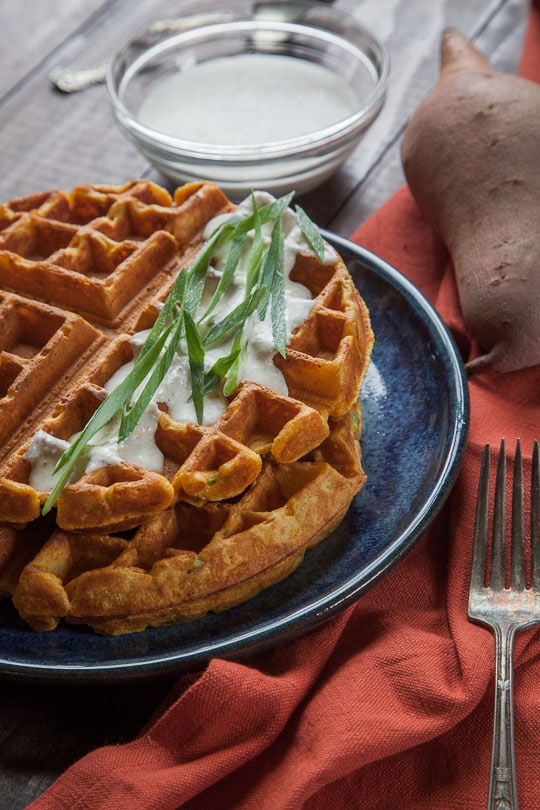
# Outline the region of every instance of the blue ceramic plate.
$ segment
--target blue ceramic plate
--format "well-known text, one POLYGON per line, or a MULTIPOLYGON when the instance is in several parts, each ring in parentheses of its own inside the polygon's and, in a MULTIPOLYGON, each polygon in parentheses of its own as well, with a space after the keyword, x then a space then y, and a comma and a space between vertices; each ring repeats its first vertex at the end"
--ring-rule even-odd
POLYGON ((289 578, 236 608, 186 624, 112 638, 98 636, 89 630, 63 626, 50 633, 35 633, 25 626, 7 600, 0 608, 0 674, 17 678, 65 681, 109 681, 199 669, 212 656, 236 658, 268 648, 312 628, 354 601, 408 552, 438 513, 457 475, 465 443, 468 420, 468 397, 462 364, 451 337, 433 308, 412 284, 377 256, 343 239, 324 234, 341 253, 370 311, 376 341, 371 365, 361 395, 364 418, 362 448, 368 483, 355 499, 342 525, 318 547, 307 552, 303 564, 289 578))

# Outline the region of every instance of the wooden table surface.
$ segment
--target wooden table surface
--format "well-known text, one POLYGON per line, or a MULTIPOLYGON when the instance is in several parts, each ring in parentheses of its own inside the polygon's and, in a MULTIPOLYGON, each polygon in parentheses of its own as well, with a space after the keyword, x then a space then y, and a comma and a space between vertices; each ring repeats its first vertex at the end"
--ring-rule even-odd
MULTIPOLYGON (((117 42, 141 21, 159 15, 173 4, 145 0, 0 0, 0 202, 35 191, 51 188, 68 188, 84 182, 122 183, 140 175, 168 185, 115 127, 104 86, 96 86, 78 94, 64 95, 52 87, 47 76, 55 65, 89 66, 108 57, 117 42)), ((391 76, 385 109, 344 167, 322 186, 299 200, 318 224, 346 237, 403 184, 398 148, 406 120, 437 77, 440 34, 447 25, 455 26, 472 38, 500 69, 515 73, 522 48, 528 0, 337 0, 336 6, 350 11, 385 42, 391 57, 391 76)), ((0 682, 0 810, 22 810, 72 763, 95 746, 129 740, 139 732, 173 685, 172 678, 101 686, 20 682, 15 679, 0 682)))

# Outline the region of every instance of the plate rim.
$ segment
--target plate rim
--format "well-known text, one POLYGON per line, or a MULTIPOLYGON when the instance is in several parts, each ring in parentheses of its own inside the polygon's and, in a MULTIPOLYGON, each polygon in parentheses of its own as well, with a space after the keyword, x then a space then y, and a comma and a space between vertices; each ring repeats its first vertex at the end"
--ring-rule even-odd
POLYGON ((420 289, 402 273, 376 253, 351 240, 321 228, 322 236, 340 253, 352 253, 366 268, 387 283, 403 297, 444 350, 444 356, 454 373, 448 385, 453 384, 455 396, 453 403, 455 418, 451 424, 453 430, 444 464, 429 497, 409 524, 371 559, 358 575, 339 585, 306 607, 297 608, 276 620, 257 624, 220 640, 211 639, 193 651, 180 648, 172 652, 150 654, 133 660, 122 659, 114 662, 61 663, 18 661, 0 655, 0 676, 17 680, 94 683, 127 680, 197 671, 213 657, 239 660, 295 638, 325 622, 357 600, 407 555, 437 516, 450 492, 458 475, 467 441, 470 413, 469 397, 465 370, 455 342, 448 328, 435 308, 420 289))

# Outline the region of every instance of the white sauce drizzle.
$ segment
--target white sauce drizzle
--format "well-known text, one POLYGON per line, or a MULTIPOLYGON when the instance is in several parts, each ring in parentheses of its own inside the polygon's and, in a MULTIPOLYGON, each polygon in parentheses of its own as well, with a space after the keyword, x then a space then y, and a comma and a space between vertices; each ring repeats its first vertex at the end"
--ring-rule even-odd
MULTIPOLYGON (((72 474, 70 481, 77 480, 82 474, 109 465, 116 465, 125 461, 159 473, 163 467, 163 456, 155 442, 155 433, 160 413, 157 403, 164 403, 171 417, 178 422, 196 422, 195 408, 191 399, 191 378, 186 347, 182 342, 168 372, 134 430, 124 442, 118 443, 119 416, 112 420, 93 437, 72 474)), ((282 394, 287 394, 287 385, 282 374, 272 361, 275 354, 269 308, 266 319, 261 322, 255 311, 246 322, 247 347, 240 376, 241 381, 253 381, 282 394)), ((294 330, 304 322, 314 304, 308 287, 289 279, 298 253, 310 250, 292 210, 288 209, 283 215, 286 319, 286 338, 288 342, 294 330)), ((38 491, 51 492, 57 477, 53 471, 60 456, 76 438, 78 433, 65 442, 41 430, 34 435, 25 457, 33 465, 28 483, 38 491)), ((247 235, 245 251, 228 289, 219 301, 214 311, 216 322, 244 299, 250 234, 247 235)), ((221 416, 228 404, 219 387, 204 399, 204 424, 211 424, 221 416)), ((207 275, 207 283, 200 310, 204 310, 221 276, 225 257, 216 255, 207 275)), ((208 370, 218 358, 230 353, 233 338, 225 338, 205 353, 205 365, 208 370)), ((130 361, 119 368, 104 385, 106 391, 111 392, 131 371, 134 361, 130 361)), ((215 218, 206 225, 205 238, 233 214, 225 214, 215 218)), ((258 208, 270 203, 276 198, 265 192, 254 192, 258 208)), ((131 342, 136 353, 142 346, 149 330, 135 333, 131 342)), ((244 216, 252 212, 251 196, 238 205, 235 213, 244 216)), ((272 222, 262 225, 263 240, 269 243, 272 226, 272 222)), ((328 263, 336 260, 335 252, 327 244, 325 258, 328 263)))
POLYGON ((358 101, 350 85, 333 70, 306 60, 285 55, 252 53, 211 59, 165 77, 150 88, 138 111, 138 120, 144 125, 168 135, 199 143, 234 145, 258 145, 306 135, 342 121, 354 113, 358 106, 358 101))

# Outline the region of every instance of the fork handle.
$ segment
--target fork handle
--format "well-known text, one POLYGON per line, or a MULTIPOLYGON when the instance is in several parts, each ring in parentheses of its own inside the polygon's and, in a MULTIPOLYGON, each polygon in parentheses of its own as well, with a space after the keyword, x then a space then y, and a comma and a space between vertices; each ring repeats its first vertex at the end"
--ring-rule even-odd
POLYGON ((495 674, 495 696, 491 771, 487 810, 518 810, 515 760, 513 699, 513 645, 516 626, 504 627, 495 628, 496 663, 495 674))

